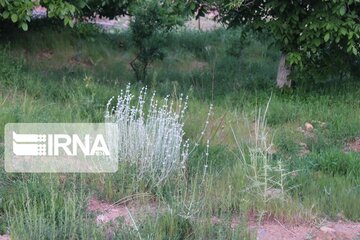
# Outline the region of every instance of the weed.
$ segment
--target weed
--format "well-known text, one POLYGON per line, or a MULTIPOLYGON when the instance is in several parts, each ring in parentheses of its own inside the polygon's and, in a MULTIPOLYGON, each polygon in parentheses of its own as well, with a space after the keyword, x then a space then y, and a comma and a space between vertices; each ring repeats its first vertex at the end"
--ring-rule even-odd
POLYGON ((133 104, 133 96, 130 92, 130 86, 128 86, 125 92, 123 92, 118 96, 116 108, 110 110, 111 99, 108 104, 108 109, 105 117, 107 122, 116 122, 120 136, 118 144, 119 148, 120 163, 135 166, 136 174, 135 180, 139 182, 145 181, 145 186, 151 185, 155 187, 162 185, 173 173, 178 173, 184 168, 188 158, 189 150, 188 142, 184 141, 183 120, 185 112, 187 108, 187 98, 184 103, 182 97, 176 105, 167 98, 164 99, 162 104, 157 102, 154 93, 150 100, 147 99, 147 88, 142 89, 139 95, 137 103, 133 104), (144 108, 148 108, 147 112, 144 108))

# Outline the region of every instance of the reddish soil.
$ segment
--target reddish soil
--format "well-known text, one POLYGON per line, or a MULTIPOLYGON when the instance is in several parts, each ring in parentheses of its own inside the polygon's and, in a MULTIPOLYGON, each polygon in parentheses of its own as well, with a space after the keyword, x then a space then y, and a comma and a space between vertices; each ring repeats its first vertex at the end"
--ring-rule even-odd
POLYGON ((354 140, 350 142, 348 142, 345 148, 345 151, 347 151, 360 152, 360 137, 359 137, 354 140))
MULTIPOLYGON (((274 220, 271 220, 258 224, 253 220, 249 222, 249 228, 251 232, 254 232, 257 240, 352 240, 360 237, 360 223, 347 222, 343 221, 333 222, 327 222, 317 226, 313 225, 303 224, 296 225, 292 224, 283 224, 274 220)), ((88 206, 88 210, 97 213, 96 222, 100 224, 108 223, 122 217, 126 224, 132 227, 132 221, 131 216, 136 220, 140 215, 153 214, 160 210, 158 204, 154 202, 144 205, 137 203, 131 202, 128 204, 114 205, 100 201, 96 199, 90 199, 88 206)), ((214 216, 211 220, 214 225, 219 224, 222 220, 214 216)), ((238 219, 234 218, 231 224, 231 228, 235 228, 239 223, 238 219)))
POLYGON ((96 222, 98 224, 109 223, 119 218, 123 218, 124 222, 130 226, 133 225, 132 221, 132 217, 135 218, 135 222, 138 218, 139 212, 144 215, 148 214, 152 214, 158 211, 158 205, 154 202, 144 205, 137 203, 132 202, 128 204, 115 205, 103 202, 96 199, 91 199, 88 204, 88 210, 91 212, 97 213, 96 222))
POLYGON ((92 212, 98 213, 98 214, 96 218, 96 223, 99 224, 104 223, 108 223, 118 218, 123 218, 126 224, 131 225, 131 220, 128 210, 130 211, 130 213, 131 213, 133 209, 125 209, 128 207, 124 206, 114 206, 110 204, 98 201, 97 199, 91 199, 88 205, 88 210, 92 212))
POLYGON ((256 227, 257 235, 257 240, 305 240, 309 239, 320 240, 351 240, 360 237, 360 223, 342 222, 329 222, 321 226, 299 225, 300 226, 283 225, 278 223, 272 222, 268 222, 266 223, 262 223, 260 227, 256 227))

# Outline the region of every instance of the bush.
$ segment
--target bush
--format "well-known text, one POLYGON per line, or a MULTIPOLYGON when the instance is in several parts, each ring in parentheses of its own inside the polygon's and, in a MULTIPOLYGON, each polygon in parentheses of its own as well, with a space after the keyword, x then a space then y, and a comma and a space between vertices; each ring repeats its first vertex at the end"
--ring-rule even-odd
POLYGON ((133 17, 130 23, 131 37, 133 44, 137 50, 137 54, 130 64, 135 73, 136 79, 139 81, 146 81, 147 70, 148 66, 156 59, 162 59, 164 55, 162 48, 167 37, 167 33, 175 26, 179 23, 176 14, 171 10, 171 6, 166 6, 162 5, 156 0, 146 0, 139 3, 132 12, 133 17))
POLYGON ((183 119, 187 105, 187 99, 184 103, 181 97, 179 103, 175 105, 165 97, 161 106, 155 98, 155 93, 149 100, 147 97, 147 92, 146 88, 142 89, 138 98, 138 101, 134 104, 133 100, 134 96, 130 93, 130 86, 128 86, 125 92, 121 92, 117 100, 117 104, 115 108, 109 110, 111 99, 108 105, 108 109, 106 115, 106 121, 117 123, 120 135, 118 144, 119 150, 120 164, 127 164, 131 169, 135 168, 135 174, 134 179, 139 184, 141 183, 148 187, 161 185, 169 179, 173 174, 178 173, 184 168, 188 157, 188 142, 183 140, 184 132, 183 128, 184 124, 183 119))
POLYGON ((80 23, 76 24, 74 28, 75 32, 76 33, 82 38, 89 38, 92 40, 100 34, 102 30, 98 25, 89 23, 85 23, 79 22, 80 23))

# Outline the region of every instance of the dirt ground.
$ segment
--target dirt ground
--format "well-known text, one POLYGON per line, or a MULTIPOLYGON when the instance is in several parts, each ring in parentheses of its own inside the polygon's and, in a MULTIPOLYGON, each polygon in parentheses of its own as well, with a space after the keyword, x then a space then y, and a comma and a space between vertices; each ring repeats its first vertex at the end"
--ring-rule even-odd
MULTIPOLYGON (((285 225, 279 222, 273 221, 264 222, 259 225, 253 221, 249 221, 249 229, 256 234, 258 240, 337 240, 354 240, 358 238, 360 239, 360 223, 342 221, 334 222, 325 222, 317 226, 313 225, 285 225)), ((154 202, 144 206, 140 206, 133 203, 125 205, 114 205, 100 201, 96 199, 90 199, 88 206, 88 210, 97 214, 96 220, 97 224, 103 224, 108 223, 118 218, 123 218, 124 222, 130 226, 132 226, 132 216, 136 216, 138 211, 142 214, 153 214, 162 209, 154 202)), ((220 219, 213 217, 212 221, 214 225, 220 223, 220 219)), ((231 227, 235 228, 238 223, 235 217, 232 222, 231 227)))
POLYGON ((306 240, 310 239, 319 240, 351 240, 360 237, 360 223, 344 222, 328 222, 321 226, 287 226, 276 223, 269 222, 264 224, 257 228, 257 239, 262 240, 306 240))

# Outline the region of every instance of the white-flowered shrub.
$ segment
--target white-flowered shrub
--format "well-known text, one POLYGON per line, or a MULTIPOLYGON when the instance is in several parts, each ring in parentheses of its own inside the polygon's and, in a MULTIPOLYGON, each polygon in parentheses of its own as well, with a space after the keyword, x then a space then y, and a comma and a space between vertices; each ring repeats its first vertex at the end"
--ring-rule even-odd
POLYGON ((115 107, 111 107, 113 99, 110 99, 105 116, 106 122, 117 123, 119 138, 118 142, 119 150, 119 164, 125 164, 134 168, 136 173, 135 177, 137 181, 144 181, 150 183, 154 186, 158 186, 164 183, 169 177, 182 171, 188 158, 189 152, 189 145, 187 140, 184 140, 184 115, 187 108, 187 98, 183 100, 182 96, 176 102, 170 101, 168 97, 160 101, 156 100, 155 92, 151 97, 147 97, 147 89, 143 88, 140 92, 139 96, 135 97, 130 91, 130 84, 125 91, 121 91, 117 99, 117 103, 115 107))

